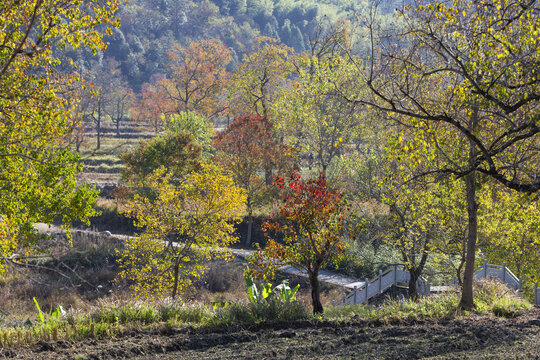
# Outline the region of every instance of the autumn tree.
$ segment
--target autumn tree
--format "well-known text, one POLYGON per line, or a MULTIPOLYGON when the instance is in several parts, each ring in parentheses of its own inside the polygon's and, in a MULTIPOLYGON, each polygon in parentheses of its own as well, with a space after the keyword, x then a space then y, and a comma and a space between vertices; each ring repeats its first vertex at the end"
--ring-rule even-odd
POLYGON ((463 189, 462 180, 446 179, 442 181, 426 176, 410 180, 410 174, 421 171, 422 162, 414 161, 419 158, 407 156, 409 152, 422 153, 421 141, 415 141, 399 134, 392 136, 388 142, 385 155, 380 162, 381 172, 378 179, 378 194, 377 199, 388 207, 388 221, 381 233, 386 242, 399 252, 402 262, 410 275, 408 287, 409 297, 415 300, 418 296, 416 283, 428 265, 445 264, 447 277, 454 275, 460 276, 465 257, 461 255, 464 248, 462 239, 466 232, 465 202, 462 195, 463 189), (455 268, 455 274, 447 270, 455 268))
POLYGON ((316 57, 301 59, 297 67, 298 76, 296 81, 282 91, 278 99, 274 102, 272 110, 277 130, 283 135, 285 143, 298 150, 307 158, 312 158, 314 164, 321 173, 326 174, 327 168, 334 159, 342 154, 345 146, 355 142, 359 137, 362 131, 362 120, 365 115, 356 110, 354 105, 344 99, 339 93, 357 93, 361 91, 355 86, 356 66, 340 56, 320 60, 316 57), (337 93, 336 88, 341 89, 337 93))
POLYGON ((0 256, 3 265, 5 261, 17 262, 30 252, 36 238, 32 224, 39 221, 50 223, 56 218, 61 218, 68 233, 71 219, 80 218, 86 221, 93 213, 92 204, 97 194, 88 186, 77 186, 76 179, 78 154, 67 149, 53 146, 72 129, 75 119, 72 110, 75 104, 61 97, 63 84, 80 80, 77 74, 62 75, 56 71, 60 61, 52 49, 88 47, 95 52, 106 47, 99 29, 106 29, 115 22, 113 15, 120 0, 113 0, 106 3, 94 0, 86 1, 76 0, 37 0, 21 1, 9 0, 0 2, 0 94, 0 187, 0 256))
POLYGON ((119 64, 112 58, 107 57, 100 62, 93 61, 92 66, 85 74, 85 79, 87 83, 85 90, 81 94, 81 100, 79 103, 79 108, 86 122, 95 123, 96 135, 96 148, 100 150, 103 126, 106 121, 110 121, 115 125, 116 131, 116 135, 120 137, 120 122, 126 119, 134 97, 133 91, 129 87, 119 67, 119 64))
POLYGON ((291 55, 295 52, 290 48, 277 42, 277 40, 265 37, 258 37, 256 45, 252 51, 244 54, 242 61, 237 67, 227 88, 227 94, 229 98, 231 113, 237 116, 247 113, 252 113, 261 116, 270 117, 269 111, 272 104, 278 93, 279 88, 286 82, 287 77, 291 72, 292 68, 290 61, 291 55))
POLYGON ((169 114, 176 111, 176 105, 168 96, 165 90, 165 84, 168 80, 154 75, 150 82, 143 84, 141 90, 136 99, 131 110, 132 117, 136 122, 149 124, 153 130, 155 134, 163 130, 164 125, 163 120, 163 114, 169 114))
POLYGON ((370 25, 369 29, 374 44, 368 63, 360 75, 371 90, 371 96, 352 100, 371 105, 388 114, 394 114, 398 120, 416 131, 421 131, 428 135, 427 146, 431 147, 436 155, 425 172, 457 176, 465 181, 468 217, 467 254, 461 303, 466 309, 474 306, 472 286, 478 228, 477 201, 476 190, 480 176, 492 178, 510 189, 527 193, 537 192, 540 188, 538 145, 539 138, 538 113, 540 90, 537 73, 540 59, 538 49, 540 40, 537 34, 539 8, 536 1, 521 0, 510 2, 503 0, 484 1, 438 1, 433 3, 415 2, 412 10, 403 12, 405 28, 396 41, 377 41, 377 26, 370 25))
POLYGON ((537 195, 526 195, 511 191, 499 185, 490 185, 483 188, 483 195, 479 201, 480 207, 479 218, 483 225, 479 232, 482 240, 480 247, 486 258, 492 263, 506 263, 518 277, 522 278, 524 285, 530 289, 534 283, 540 281, 540 275, 538 271, 538 264, 540 260, 540 203, 537 195))
POLYGON ((109 98, 109 103, 105 110, 108 117, 115 127, 116 131, 116 136, 120 138, 120 126, 121 122, 126 121, 129 117, 129 111, 135 99, 135 95, 133 91, 129 86, 118 65, 113 59, 107 59, 105 70, 109 76, 110 91, 107 95, 109 98))
POLYGON ((94 61, 91 69, 85 76, 89 83, 85 97, 87 97, 82 101, 85 103, 83 117, 86 121, 95 124, 96 134, 96 149, 100 149, 101 145, 102 131, 103 124, 107 119, 107 109, 111 104, 111 100, 110 95, 113 90, 109 74, 106 72, 104 64, 94 61))
POLYGON ((285 265, 290 265, 306 271, 308 275, 311 287, 311 296, 314 313, 323 313, 323 308, 320 298, 320 285, 318 276, 321 268, 344 255, 344 244, 342 240, 344 204, 341 193, 329 187, 324 177, 315 178, 304 182, 297 173, 292 173, 288 179, 280 178, 276 181, 277 185, 284 190, 283 200, 278 212, 273 217, 273 221, 265 224, 269 239, 265 247, 256 251, 249 262, 257 267, 256 273, 267 277, 272 276, 279 267, 285 265), (283 241, 278 241, 271 233, 283 235, 283 241))
POLYGON ((349 22, 344 20, 335 23, 331 23, 326 19, 322 18, 317 20, 316 25, 312 30, 306 34, 308 46, 304 55, 311 59, 315 58, 319 60, 319 62, 339 56, 346 57, 348 51, 351 47, 352 39, 351 26, 349 22))
POLYGON ((88 141, 89 136, 88 131, 89 129, 83 120, 83 114, 86 110, 89 104, 88 92, 86 87, 81 87, 79 83, 69 82, 63 84, 62 91, 62 97, 68 102, 74 104, 71 109, 72 115, 75 119, 79 119, 79 121, 74 121, 71 125, 71 129, 64 137, 64 142, 73 148, 74 147, 76 152, 80 153, 81 146, 88 141))
POLYGON ((269 202, 273 198, 270 194, 271 187, 267 183, 268 171, 284 171, 290 164, 293 158, 293 153, 290 148, 279 144, 272 132, 272 126, 267 118, 255 115, 245 115, 236 119, 222 132, 218 133, 215 139, 215 147, 217 151, 216 160, 230 173, 236 184, 245 190, 247 196, 246 201, 248 216, 248 230, 245 245, 249 246, 251 242, 253 219, 253 211, 260 206, 269 202))
POLYGON ((150 191, 144 194, 136 194, 134 198, 127 203, 125 214, 136 219, 136 225, 144 229, 139 236, 128 239, 125 248, 119 251, 121 257, 119 278, 127 281, 135 292, 144 297, 155 297, 166 291, 174 298, 189 286, 194 278, 200 277, 204 271, 206 261, 215 256, 227 257, 224 248, 234 242, 235 223, 239 221, 244 210, 245 198, 243 191, 234 184, 232 179, 222 174, 218 168, 212 165, 204 165, 200 171, 191 173, 179 182, 163 168, 156 170, 145 179, 145 184, 150 191))
POLYGON ((201 40, 197 42, 193 42, 187 47, 173 46, 168 53, 170 63, 167 80, 160 83, 167 96, 176 104, 176 112, 194 111, 211 118, 224 110, 218 97, 228 78, 226 67, 231 60, 231 51, 217 39, 212 40, 201 40))

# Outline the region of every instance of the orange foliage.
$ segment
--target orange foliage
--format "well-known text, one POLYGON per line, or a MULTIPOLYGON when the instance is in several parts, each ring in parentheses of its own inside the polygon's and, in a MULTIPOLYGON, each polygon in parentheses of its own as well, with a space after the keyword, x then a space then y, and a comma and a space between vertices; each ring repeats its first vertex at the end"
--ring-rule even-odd
POLYGON ((162 130, 162 122, 161 115, 171 113, 175 111, 175 103, 166 95, 164 84, 167 80, 163 78, 155 78, 149 83, 142 84, 142 88, 135 105, 132 110, 132 116, 137 121, 147 123, 151 125, 155 133, 156 133, 162 130))
POLYGON ((231 51, 217 39, 192 42, 186 49, 176 45, 168 52, 170 63, 170 81, 164 83, 164 89, 168 97, 175 102, 178 112, 185 111, 194 111, 209 117, 213 116, 223 111, 224 107, 220 102, 219 96, 229 77, 226 67, 231 60, 231 51))

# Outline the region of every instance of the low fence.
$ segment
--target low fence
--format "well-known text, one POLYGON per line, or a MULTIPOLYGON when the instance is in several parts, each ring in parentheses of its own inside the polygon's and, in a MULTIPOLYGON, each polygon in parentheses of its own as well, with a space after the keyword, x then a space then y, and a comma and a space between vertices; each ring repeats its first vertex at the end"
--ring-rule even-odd
MULTIPOLYGON (((380 270, 378 276, 371 280, 365 279, 364 283, 358 287, 354 287, 352 292, 343 295, 343 299, 338 303, 334 303, 334 305, 351 304, 367 304, 371 298, 373 298, 391 288, 392 286, 400 284, 408 284, 410 277, 410 273, 406 270, 404 266, 395 264, 394 266, 384 271, 380 270)), ((430 284, 422 278, 420 278, 417 283, 418 291, 420 295, 428 295, 430 292, 430 284)))
POLYGON ((511 288, 518 291, 522 290, 522 280, 512 273, 512 272, 506 265, 504 262, 503 265, 499 265, 489 264, 486 259, 483 265, 475 269, 474 274, 474 279, 487 278, 496 278, 507 285, 511 288))

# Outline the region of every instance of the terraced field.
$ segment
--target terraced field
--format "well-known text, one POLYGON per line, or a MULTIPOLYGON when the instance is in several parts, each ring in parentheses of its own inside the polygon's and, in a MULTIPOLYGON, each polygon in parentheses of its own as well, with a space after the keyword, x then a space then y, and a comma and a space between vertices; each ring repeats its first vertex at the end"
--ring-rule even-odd
POLYGON ((79 181, 99 184, 113 184, 118 182, 120 178, 120 174, 123 168, 123 164, 119 157, 120 154, 138 146, 141 141, 145 139, 151 138, 154 134, 131 122, 125 122, 120 129, 120 137, 116 137, 116 129, 104 127, 102 130, 101 144, 100 149, 96 149, 96 133, 93 129, 86 134, 86 138, 81 148, 81 157, 84 165, 83 172, 78 175, 79 181))

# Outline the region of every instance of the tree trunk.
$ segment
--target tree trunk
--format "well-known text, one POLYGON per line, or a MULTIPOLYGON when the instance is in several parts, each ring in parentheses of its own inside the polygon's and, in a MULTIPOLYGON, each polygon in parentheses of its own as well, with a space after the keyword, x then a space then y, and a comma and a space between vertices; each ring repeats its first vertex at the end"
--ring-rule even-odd
POLYGON ((179 270, 180 260, 178 257, 177 259, 174 266, 174 280, 172 292, 172 299, 175 299, 177 292, 179 277, 179 270))
POLYGON ((98 150, 100 149, 101 131, 101 117, 102 116, 98 115, 98 119, 96 124, 97 132, 97 142, 96 149, 98 150))
POLYGON ((318 278, 318 273, 319 269, 315 269, 317 270, 313 270, 309 275, 309 278, 311 287, 311 291, 313 311, 314 314, 322 314, 324 310, 322 304, 320 300, 320 284, 318 278))
POLYGON ((477 207, 475 195, 475 173, 473 171, 465 177, 466 185, 467 204, 468 216, 468 227, 467 248, 463 281, 462 295, 460 305, 463 309, 470 309, 474 308, 473 287, 473 282, 477 233, 477 207))
POLYGON ((119 129, 120 119, 117 119, 116 124, 116 136, 119 137, 120 137, 120 133, 119 129))
POLYGON ((247 234, 245 244, 245 246, 249 247, 251 246, 252 236, 253 218, 251 211, 250 211, 248 215, 248 223, 247 234))
POLYGON ((273 167, 274 166, 270 165, 266 167, 265 166, 264 172, 265 170, 265 185, 270 186, 268 185, 272 185, 274 179, 273 178, 273 167))
POLYGON ((97 145, 96 149, 98 150, 100 149, 101 131, 101 103, 102 102, 98 101, 98 110, 96 122, 97 138, 97 145))
POLYGON ((413 300, 417 300, 418 298, 417 281, 420 276, 420 270, 416 268, 412 268, 414 269, 409 269, 409 275, 410 277, 408 285, 408 290, 409 298, 413 300))
MULTIPOLYGON (((467 248, 465 260, 465 267, 463 280, 462 295, 460 303, 460 307, 464 309, 470 309, 474 308, 473 281, 475 261, 475 255, 477 238, 478 222, 477 211, 478 207, 476 201, 476 175, 475 171, 471 171, 465 178, 466 188, 466 194, 468 217, 468 225, 467 248)), ((474 143, 470 139, 469 150, 469 167, 473 168, 476 152, 474 143)), ((471 117, 471 130, 474 132, 478 122, 478 109, 476 106, 471 117)))

